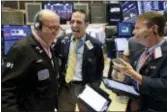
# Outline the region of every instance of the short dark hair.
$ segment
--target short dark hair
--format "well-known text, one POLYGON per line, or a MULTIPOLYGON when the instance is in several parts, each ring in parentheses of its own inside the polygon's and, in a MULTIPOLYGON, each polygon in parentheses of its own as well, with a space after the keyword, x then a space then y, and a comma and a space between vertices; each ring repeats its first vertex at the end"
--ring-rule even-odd
POLYGON ((164 18, 163 14, 160 13, 155 11, 149 11, 151 12, 146 12, 140 15, 139 15, 137 19, 142 20, 146 20, 147 21, 146 25, 149 27, 154 26, 152 25, 157 25, 158 27, 158 34, 161 36, 165 35, 164 34, 165 20, 165 16, 164 18))
POLYGON ((87 13, 82 9, 74 9, 73 13, 77 12, 81 13, 85 15, 85 22, 89 22, 89 19, 87 13))

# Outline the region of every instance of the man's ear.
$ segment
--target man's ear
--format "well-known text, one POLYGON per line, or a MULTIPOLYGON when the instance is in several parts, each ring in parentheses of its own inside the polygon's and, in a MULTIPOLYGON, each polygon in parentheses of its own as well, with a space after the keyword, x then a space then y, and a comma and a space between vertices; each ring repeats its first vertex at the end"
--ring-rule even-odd
POLYGON ((153 25, 152 30, 153 34, 156 35, 158 34, 158 26, 157 25, 153 25))
POLYGON ((86 29, 88 27, 89 23, 89 22, 84 23, 86 24, 86 29))

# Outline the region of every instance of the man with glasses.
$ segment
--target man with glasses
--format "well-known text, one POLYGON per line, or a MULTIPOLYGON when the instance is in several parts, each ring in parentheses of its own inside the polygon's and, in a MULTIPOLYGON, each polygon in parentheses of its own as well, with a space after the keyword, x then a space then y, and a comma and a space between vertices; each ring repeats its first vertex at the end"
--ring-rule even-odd
POLYGON ((58 107, 59 112, 60 111, 75 111, 76 102, 78 104, 80 112, 81 111, 88 111, 86 107, 80 105, 77 98, 78 94, 84 89, 85 84, 89 84, 93 86, 99 86, 100 83, 102 78, 104 63, 103 54, 100 42, 90 36, 90 35, 86 34, 86 29, 88 25, 88 21, 86 13, 82 10, 77 10, 73 12, 72 17, 70 22, 71 26, 72 34, 67 35, 64 37, 60 37, 57 41, 56 45, 55 46, 55 54, 59 57, 61 61, 61 65, 60 69, 61 73, 60 72, 60 77, 62 80, 62 84, 60 92, 58 107))
POLYGON ((57 62, 52 50, 51 45, 55 38, 59 32, 60 21, 58 15, 50 10, 44 9, 37 13, 34 23, 34 29, 31 35, 26 38, 19 41, 11 48, 7 55, 4 66, 2 71, 2 111, 5 112, 54 112, 55 108, 57 108, 58 84, 58 71, 57 62))

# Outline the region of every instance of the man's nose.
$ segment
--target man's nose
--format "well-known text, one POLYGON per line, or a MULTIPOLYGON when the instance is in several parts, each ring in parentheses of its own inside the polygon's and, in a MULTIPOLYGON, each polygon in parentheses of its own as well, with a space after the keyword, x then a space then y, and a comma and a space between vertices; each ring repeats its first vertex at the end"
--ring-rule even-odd
POLYGON ((73 25, 73 27, 77 27, 78 26, 77 22, 75 22, 71 25, 73 25))

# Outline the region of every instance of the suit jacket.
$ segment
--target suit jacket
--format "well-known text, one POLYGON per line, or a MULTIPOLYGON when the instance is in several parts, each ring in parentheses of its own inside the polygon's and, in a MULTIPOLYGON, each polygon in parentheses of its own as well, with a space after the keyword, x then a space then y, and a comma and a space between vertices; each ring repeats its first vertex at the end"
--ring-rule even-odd
POLYGON ((5 112, 20 112, 24 111, 25 112, 30 111, 41 112, 45 111, 49 112, 53 112, 57 104, 57 79, 58 77, 56 59, 52 51, 54 66, 52 65, 51 60, 45 52, 41 46, 35 39, 33 36, 30 36, 26 38, 17 42, 11 49, 7 55, 5 62, 4 69, 2 75, 2 111, 5 112))
MULTIPOLYGON (((140 70, 140 74, 141 74, 143 78, 143 82, 141 86, 140 84, 139 90, 141 95, 141 110, 146 111, 150 109, 151 110, 163 111, 167 111, 167 41, 166 41, 161 45, 162 55, 160 58, 155 59, 153 54, 147 59, 145 63, 140 70)), ((134 59, 132 62, 133 65, 135 69, 137 65, 137 60, 138 60, 141 53, 141 51, 140 51, 133 56, 135 56, 137 57, 132 59, 134 59)))
POLYGON ((129 53, 130 55, 129 56, 130 62, 134 62, 132 61, 134 56, 135 57, 137 57, 133 55, 136 55, 136 52, 141 52, 142 53, 145 47, 145 46, 137 42, 134 37, 131 37, 128 41, 129 53))
MULTIPOLYGON (((103 73, 104 64, 103 51, 102 53, 101 43, 87 34, 86 33, 86 37, 85 42, 88 41, 90 41, 92 43, 93 47, 92 49, 89 49, 86 44, 84 44, 83 58, 82 67, 82 80, 84 83, 84 84, 88 83, 92 84, 91 83, 101 81, 103 73)), ((65 83, 64 81, 66 70, 68 65, 67 64, 69 51, 70 45, 71 35, 73 34, 70 34, 64 37, 61 37, 58 39, 56 44, 55 47, 54 46, 56 56, 58 56, 60 60, 61 64, 60 71, 62 81, 65 83)))

